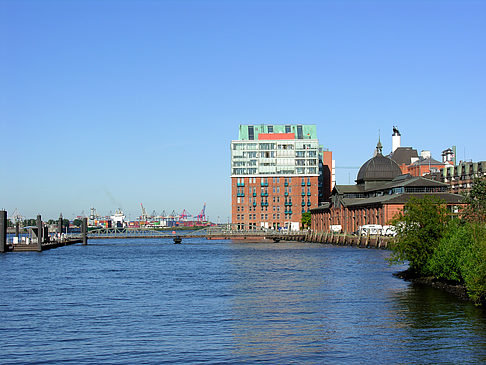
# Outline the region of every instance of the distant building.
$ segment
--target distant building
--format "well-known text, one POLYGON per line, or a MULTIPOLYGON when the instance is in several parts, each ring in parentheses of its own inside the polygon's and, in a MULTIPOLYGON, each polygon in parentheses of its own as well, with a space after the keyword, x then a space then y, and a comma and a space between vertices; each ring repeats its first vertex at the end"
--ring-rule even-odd
POLYGON ((392 152, 387 156, 389 157, 398 164, 403 174, 409 174, 412 176, 424 176, 428 174, 440 171, 440 169, 444 168, 449 162, 444 161, 440 162, 432 158, 430 151, 423 150, 419 156, 417 150, 410 147, 401 147, 401 136, 396 126, 393 128, 392 143, 392 152))
POLYGON ((318 141, 315 125, 259 125, 239 125, 239 139, 231 141, 232 223, 240 230, 263 228, 276 229, 283 227, 294 230, 299 229, 302 213, 318 206, 318 203, 328 199, 334 183, 332 152, 323 150, 318 141))
POLYGON ((475 178, 486 178, 486 161, 472 162, 465 162, 461 161, 458 165, 448 165, 440 170, 440 172, 436 172, 430 175, 431 178, 444 183, 448 185, 450 192, 457 194, 470 191, 475 178))
MULTIPOLYGON (((448 186, 444 183, 408 174, 403 174, 399 165, 393 159, 382 154, 382 145, 378 141, 375 156, 364 163, 359 170, 356 181, 356 185, 335 185, 331 195, 331 200, 311 210, 311 228, 315 231, 325 232, 329 231, 331 225, 341 225, 343 232, 356 232, 361 225, 371 224, 387 225, 396 214, 402 210, 404 205, 412 197, 435 196, 445 201, 450 211, 456 213, 462 200, 460 195, 448 193, 448 186)), ((394 152, 398 151, 398 146, 394 152)))

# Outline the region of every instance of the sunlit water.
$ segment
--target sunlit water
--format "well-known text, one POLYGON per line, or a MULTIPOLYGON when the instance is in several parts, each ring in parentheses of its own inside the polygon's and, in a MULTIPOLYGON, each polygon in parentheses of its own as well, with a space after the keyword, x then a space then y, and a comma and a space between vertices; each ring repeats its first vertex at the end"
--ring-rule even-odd
POLYGON ((74 245, 40 253, 12 253, 0 255, 1 282, 0 287, 0 364, 47 363, 91 364, 96 363, 132 364, 137 363, 292 363, 481 363, 486 361, 486 312, 439 290, 410 284, 391 275, 400 268, 387 266, 387 251, 292 242, 270 243, 244 243, 191 239, 178 246, 167 240, 92 240, 88 246, 74 245))

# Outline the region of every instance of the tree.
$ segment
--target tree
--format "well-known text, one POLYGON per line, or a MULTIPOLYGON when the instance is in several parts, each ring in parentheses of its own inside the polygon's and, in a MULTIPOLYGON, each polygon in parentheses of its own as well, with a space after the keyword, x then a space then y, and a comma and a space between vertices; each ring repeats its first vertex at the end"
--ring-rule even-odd
POLYGON ((399 262, 408 261, 412 272, 421 275, 428 274, 427 269, 427 262, 434 252, 444 234, 447 223, 449 219, 445 202, 435 197, 426 196, 422 198, 417 198, 413 197, 405 204, 402 212, 398 214, 392 222, 396 230, 397 234, 394 241, 391 245, 392 254, 390 260, 392 262, 399 262))
POLYGON ((472 222, 482 223, 486 222, 486 178, 476 178, 473 182, 471 191, 465 194, 464 195, 464 201, 466 205, 463 209, 463 219, 467 221, 472 222))
POLYGON ((302 213, 301 222, 301 224, 303 228, 310 227, 311 223, 311 213, 309 212, 304 212, 306 213, 302 213))
POLYGON ((82 225, 82 220, 77 218, 73 220, 73 225, 79 227, 82 225))

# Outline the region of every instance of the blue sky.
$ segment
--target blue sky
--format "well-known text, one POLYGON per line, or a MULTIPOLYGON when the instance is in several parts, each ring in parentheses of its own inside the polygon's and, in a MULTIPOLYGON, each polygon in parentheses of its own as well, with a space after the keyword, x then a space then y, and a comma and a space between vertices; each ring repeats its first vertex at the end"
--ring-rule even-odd
POLYGON ((102 1, 0 1, 0 132, 2 149, 0 207, 12 212, 17 208, 26 218, 41 214, 46 218, 57 217, 61 211, 69 219, 94 206, 103 215, 121 207, 132 219, 140 214, 140 202, 148 210, 198 213, 206 201, 209 219, 225 222, 230 214, 229 143, 238 137, 238 124, 268 123, 315 123, 321 144, 333 151, 337 167, 337 183, 354 182, 357 170, 343 168, 358 166, 371 157, 380 131, 385 153, 390 151, 392 126, 397 124, 402 134, 402 145, 430 151, 437 160, 442 150, 456 144, 459 159, 485 160, 486 80, 485 67, 486 1, 102 1))

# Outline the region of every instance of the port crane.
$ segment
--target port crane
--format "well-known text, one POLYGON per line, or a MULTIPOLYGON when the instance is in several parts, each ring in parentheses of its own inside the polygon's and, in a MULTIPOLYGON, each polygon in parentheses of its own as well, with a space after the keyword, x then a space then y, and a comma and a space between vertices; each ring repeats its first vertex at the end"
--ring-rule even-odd
POLYGON ((142 221, 147 221, 148 217, 147 213, 146 212, 145 208, 144 208, 142 203, 140 203, 142 212, 142 216, 141 214, 140 219, 142 221))
POLYGON ((204 203, 203 208, 200 213, 200 214, 196 216, 198 224, 199 223, 203 223, 201 222, 206 221, 205 208, 206 210, 206 203, 204 203))

